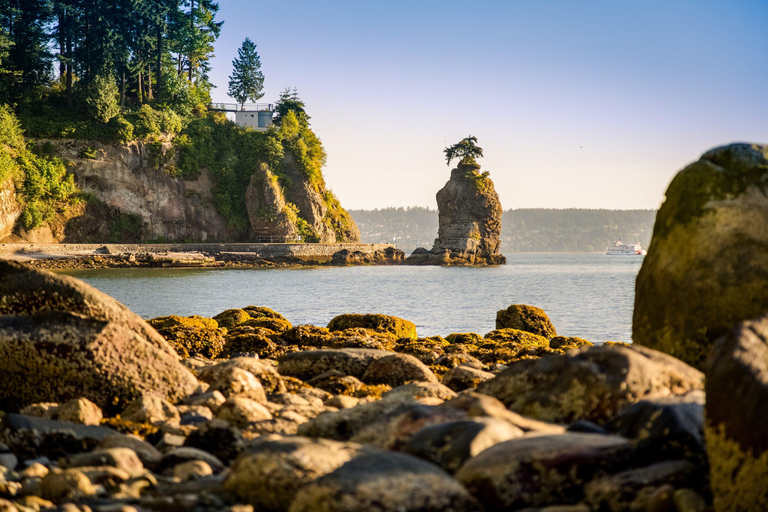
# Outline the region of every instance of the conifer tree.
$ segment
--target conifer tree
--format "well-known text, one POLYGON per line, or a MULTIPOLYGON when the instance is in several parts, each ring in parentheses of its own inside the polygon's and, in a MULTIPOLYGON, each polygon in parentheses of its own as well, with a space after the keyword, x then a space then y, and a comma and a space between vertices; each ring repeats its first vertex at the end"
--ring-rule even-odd
POLYGON ((238 52, 238 57, 233 60, 233 72, 229 79, 229 85, 228 94, 241 104, 241 110, 247 100, 256 101, 264 96, 263 89, 264 76, 260 70, 261 65, 259 56, 256 51, 256 44, 252 42, 249 38, 246 38, 238 52))

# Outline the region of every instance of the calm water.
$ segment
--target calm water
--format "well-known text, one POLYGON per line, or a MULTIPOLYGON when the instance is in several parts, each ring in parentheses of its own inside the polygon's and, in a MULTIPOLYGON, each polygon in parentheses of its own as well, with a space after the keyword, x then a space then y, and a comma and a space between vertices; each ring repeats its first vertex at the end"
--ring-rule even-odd
POLYGON ((267 306, 281 313, 294 324, 326 325, 331 318, 342 313, 381 313, 403 317, 416 323, 420 335, 446 335, 453 332, 475 332, 483 334, 493 329, 496 311, 516 303, 535 305, 546 310, 560 334, 578 336, 594 341, 630 341, 635 278, 642 262, 640 257, 611 257, 601 254, 513 254, 508 257, 508 265, 490 268, 396 267, 312 267, 292 269, 110 269, 67 272, 111 295, 145 318, 171 314, 212 316, 225 309, 250 305, 267 306))

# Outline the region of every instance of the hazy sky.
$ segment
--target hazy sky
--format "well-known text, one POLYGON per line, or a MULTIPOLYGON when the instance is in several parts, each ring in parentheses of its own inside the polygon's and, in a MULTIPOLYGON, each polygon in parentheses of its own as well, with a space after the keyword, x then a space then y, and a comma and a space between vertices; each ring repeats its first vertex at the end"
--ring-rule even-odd
POLYGON ((480 162, 490 173, 505 209, 522 207, 657 208, 674 173, 712 147, 736 141, 768 142, 768 0, 688 0, 524 1, 380 0, 219 0, 224 24, 213 64, 214 101, 225 101, 231 62, 245 36, 256 42, 265 78, 265 96, 260 102, 274 102, 283 88, 297 87, 329 156, 324 177, 347 209, 415 205, 435 207, 435 194, 450 177, 441 149, 470 134, 477 136, 486 156, 480 162))

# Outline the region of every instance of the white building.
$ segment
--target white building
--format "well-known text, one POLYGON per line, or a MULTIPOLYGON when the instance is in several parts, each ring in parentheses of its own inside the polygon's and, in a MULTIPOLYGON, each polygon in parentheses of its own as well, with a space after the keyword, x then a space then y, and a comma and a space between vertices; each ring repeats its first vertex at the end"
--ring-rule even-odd
POLYGON ((219 103, 208 106, 210 110, 227 112, 228 113, 234 113, 235 121, 237 125, 252 128, 257 131, 264 132, 272 125, 272 120, 274 113, 274 108, 272 104, 245 104, 243 105, 231 103, 219 103))

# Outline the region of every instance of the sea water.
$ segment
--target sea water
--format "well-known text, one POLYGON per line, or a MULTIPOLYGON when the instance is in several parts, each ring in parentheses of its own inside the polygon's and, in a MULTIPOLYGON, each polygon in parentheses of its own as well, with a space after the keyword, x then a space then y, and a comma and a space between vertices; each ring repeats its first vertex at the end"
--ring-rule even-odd
POLYGON ((545 309, 560 335, 583 337, 594 342, 615 341, 630 342, 635 279, 643 257, 611 256, 600 254, 539 254, 521 253, 508 255, 508 265, 494 267, 445 267, 381 266, 236 269, 107 269, 70 271, 64 272, 83 280, 115 298, 143 317, 149 318, 171 314, 213 316, 226 309, 253 305, 269 307, 281 313, 294 324, 326 325, 334 316, 345 313, 381 313, 405 318, 415 323, 420 336, 445 335, 455 332, 487 333, 495 328, 496 311, 512 304, 527 304, 545 309))

